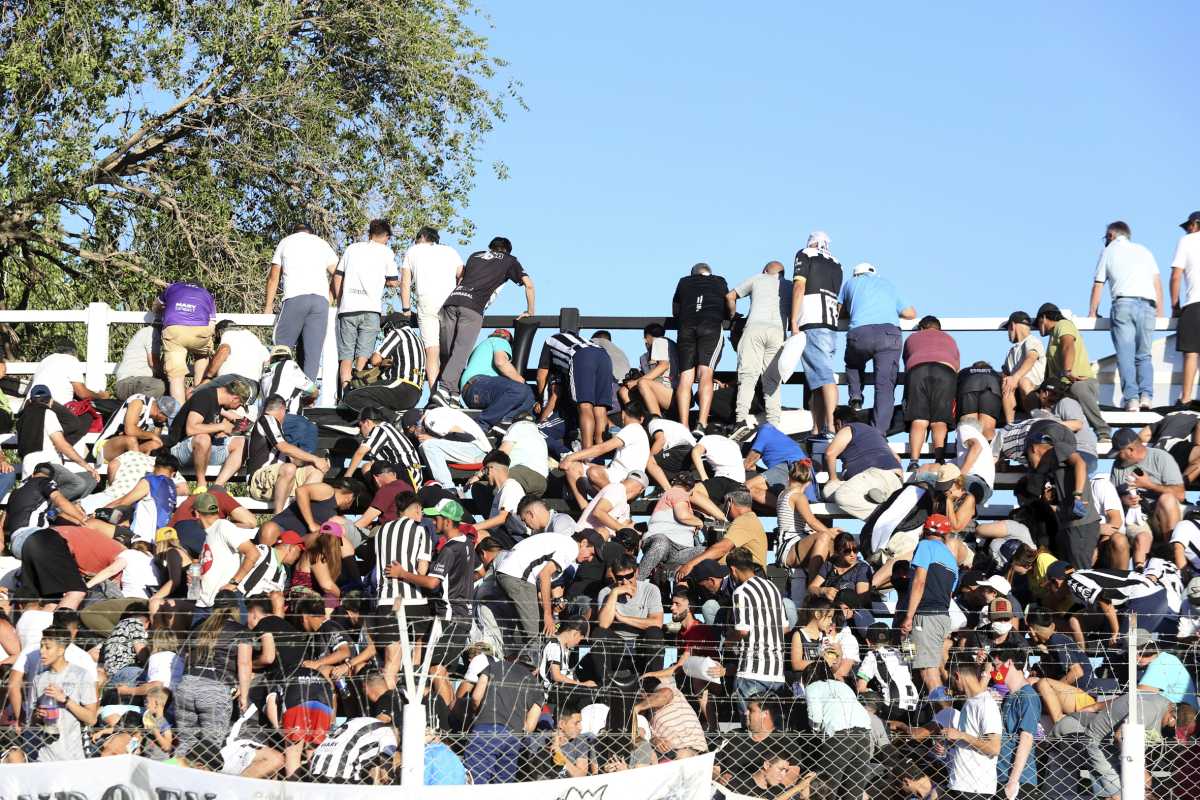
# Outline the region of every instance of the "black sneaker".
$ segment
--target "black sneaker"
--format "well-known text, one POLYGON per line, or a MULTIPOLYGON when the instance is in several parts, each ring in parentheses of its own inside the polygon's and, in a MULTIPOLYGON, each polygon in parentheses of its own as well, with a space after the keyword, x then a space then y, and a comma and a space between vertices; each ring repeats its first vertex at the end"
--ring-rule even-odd
POLYGON ((729 434, 729 438, 736 442, 741 443, 752 435, 757 427, 747 422, 744 422, 738 426, 729 434))
POLYGON ((691 431, 692 435, 698 439, 703 437, 707 434, 706 427, 703 425, 697 424, 691 431))
POLYGON ((445 407, 449 407, 450 403, 450 394, 448 390, 439 385, 437 389, 431 394, 427 404, 428 408, 445 407))
POLYGON ((467 406, 462 396, 459 392, 448 392, 448 406, 459 409, 466 409, 467 406))
POLYGON ((861 411, 864 402, 860 399, 852 399, 848 401, 848 406, 851 410, 856 412, 861 411))

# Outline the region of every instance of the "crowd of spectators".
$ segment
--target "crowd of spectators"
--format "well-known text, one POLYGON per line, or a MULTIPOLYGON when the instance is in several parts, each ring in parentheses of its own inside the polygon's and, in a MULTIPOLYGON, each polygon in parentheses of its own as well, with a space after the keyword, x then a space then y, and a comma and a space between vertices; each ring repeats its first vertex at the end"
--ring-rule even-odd
MULTIPOLYGON (((1139 705, 1150 745, 1193 734, 1200 612, 1200 531, 1185 494, 1200 473, 1200 409, 1188 400, 1145 428, 1109 428, 1079 329, 1052 303, 1010 314, 1003 327, 1011 344, 998 370, 982 360, 963 368, 956 341, 868 262, 844 273, 825 233, 813 232, 788 271, 777 261, 732 287, 703 262, 678 281, 671 307, 678 335, 647 325, 642 355, 631 360, 605 332, 548 334, 526 380, 533 328, 521 324, 480 337, 485 309, 507 282, 522 286, 532 317, 535 285, 502 236, 465 260, 425 227, 397 265, 383 220, 341 254, 303 226, 278 244, 267 279, 267 313, 284 287, 273 343, 217 317, 211 294, 196 284, 171 284, 155 304, 160 318, 134 333, 118 366, 113 395, 87 388, 75 348, 66 340, 36 368, 16 419, 17 460, 0 462, 0 488, 7 494, 0 561, 0 652, 6 672, 3 760, 49 762, 125 753, 248 777, 382 784, 400 781, 400 719, 415 703, 427 720, 426 783, 496 783, 612 772, 716 750, 715 779, 727 793, 776 798, 1059 796, 1045 786, 1086 769, 1094 797, 1120 796, 1114 736, 1129 715, 1125 652, 1137 650, 1139 705), (329 313, 337 335, 338 435, 355 434, 351 448, 331 448, 312 411, 329 313), (798 370, 807 382, 811 429, 785 434, 780 388, 798 370), (723 386, 715 375, 727 331, 737 352, 737 385, 723 386), (834 358, 843 321, 849 402, 839 405, 834 358), (984 512, 997 491, 1012 491, 1017 501, 1003 519, 984 512), (385 287, 399 286, 403 312, 383 314, 385 287), (863 371, 874 371, 873 408, 865 407, 863 371), (902 361, 905 391, 899 413, 893 406, 902 361), (904 461, 888 439, 907 431, 904 461), (905 339, 899 321, 918 320, 905 339)), ((1094 313, 1107 283, 1126 411, 1151 409, 1147 343, 1163 293, 1153 258, 1120 222, 1109 225, 1093 291, 1094 313)), ((1187 220, 1169 285, 1192 378, 1200 337, 1200 211, 1187 220)))

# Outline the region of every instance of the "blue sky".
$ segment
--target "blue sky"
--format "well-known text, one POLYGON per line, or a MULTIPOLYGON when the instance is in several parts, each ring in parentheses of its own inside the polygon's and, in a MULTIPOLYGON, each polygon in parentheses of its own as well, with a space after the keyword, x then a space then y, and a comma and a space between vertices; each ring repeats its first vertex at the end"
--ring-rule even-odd
MULTIPOLYGON (((494 234, 507 235, 538 285, 540 313, 575 304, 586 313, 667 314, 674 283, 696 261, 705 260, 733 283, 775 258, 788 263, 811 229, 827 230, 845 267, 867 259, 900 285, 921 314, 998 316, 1048 300, 1083 314, 1105 224, 1121 217, 1158 258, 1165 284, 1181 220, 1200 205, 1195 147, 1200 112, 1188 84, 1195 80, 1194 5, 1174 1, 1133 6, 1104 3, 922 4, 682 3, 610 2, 591 6, 482 0, 494 22, 493 51, 509 60, 530 110, 514 110, 488 139, 483 164, 503 159, 512 175, 499 182, 484 168, 466 214, 478 224, 478 247, 494 234)), ((999 360, 1006 346, 1001 334, 964 341, 964 354, 999 360)), ((520 310, 522 293, 510 286, 492 308, 497 312, 520 310)), ((1094 358, 1111 351, 1106 334, 1088 341, 1094 358)))

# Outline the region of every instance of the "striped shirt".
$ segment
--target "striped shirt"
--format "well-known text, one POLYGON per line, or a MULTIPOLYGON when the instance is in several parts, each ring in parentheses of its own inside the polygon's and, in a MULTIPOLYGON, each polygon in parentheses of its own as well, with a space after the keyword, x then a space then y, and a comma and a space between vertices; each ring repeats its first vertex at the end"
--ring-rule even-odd
POLYGON ((281 427, 278 421, 269 414, 263 413, 253 426, 250 439, 248 463, 248 471, 251 476, 263 467, 286 461, 286 456, 279 451, 279 444, 285 441, 281 427))
POLYGON ((1151 558, 1142 573, 1105 569, 1075 570, 1067 576, 1066 585, 1072 595, 1084 605, 1094 606, 1100 601, 1105 601, 1116 608, 1133 601, 1156 594, 1161 590, 1165 591, 1170 605, 1176 612, 1181 607, 1183 588, 1178 569, 1171 563, 1159 558, 1151 558))
POLYGON ((737 677, 768 682, 784 682, 784 610, 782 597, 778 589, 766 577, 754 576, 736 588, 733 593, 734 619, 735 628, 747 634, 740 642, 740 650, 737 677))
POLYGON ((107 420, 98 437, 98 441, 103 441, 116 436, 124 435, 124 421, 130 407, 134 402, 141 402, 142 406, 137 419, 137 428, 143 431, 150 431, 158 429, 151 416, 153 400, 147 395, 143 394, 132 394, 127 398, 116 412, 107 420))
POLYGON ((289 577, 287 569, 277 558, 272 547, 260 544, 255 546, 258 553, 254 567, 237 586, 246 598, 278 591, 282 592, 287 585, 289 577))
POLYGON ((311 758, 311 772, 327 781, 362 783, 366 780, 366 771, 371 761, 381 755, 389 755, 395 752, 399 746, 395 728, 390 724, 382 722, 373 717, 358 717, 349 720, 334 730, 316 749, 311 758))
POLYGON ((286 358, 268 366, 260 382, 261 396, 264 400, 276 393, 283 398, 286 404, 287 413, 299 415, 301 408, 301 398, 306 393, 315 393, 317 389, 316 385, 303 371, 302 367, 293 359, 286 358))
POLYGON ((426 358, 423 341, 417 329, 404 327, 391 330, 377 349, 378 354, 385 359, 391 359, 391 364, 382 369, 380 386, 394 387, 404 383, 420 387, 425 380, 426 358))
POLYGON ((539 368, 548 368, 562 375, 569 375, 570 365, 575 353, 580 349, 588 347, 598 347, 598 345, 584 339, 577 333, 564 331, 550 336, 544 344, 539 363, 539 368))
POLYGON ((379 572, 379 606, 392 607, 396 600, 406 606, 427 604, 428 599, 424 592, 418 587, 387 575, 387 566, 396 561, 407 571, 417 573, 418 561, 432 561, 433 548, 429 535, 423 526, 408 518, 401 518, 382 525, 374 540, 377 568, 379 572))
POLYGON ((381 461, 393 464, 404 469, 412 486, 420 486, 422 466, 419 453, 408 437, 391 423, 377 423, 367 436, 365 443, 368 451, 365 460, 370 461, 381 461))

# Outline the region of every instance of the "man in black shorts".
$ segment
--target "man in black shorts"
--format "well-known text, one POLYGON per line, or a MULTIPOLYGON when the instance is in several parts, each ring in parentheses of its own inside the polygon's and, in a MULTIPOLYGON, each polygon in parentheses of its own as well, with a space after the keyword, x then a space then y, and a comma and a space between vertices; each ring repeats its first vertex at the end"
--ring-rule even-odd
POLYGON ((932 433, 933 454, 936 459, 942 457, 949 427, 953 424, 959 362, 958 348, 952 337, 941 330, 940 322, 936 317, 926 316, 919 321, 917 331, 908 337, 903 348, 906 375, 903 411, 910 435, 910 471, 917 468, 927 433, 932 433))
POLYGON ((728 289, 725 279, 714 275, 707 264, 697 262, 690 274, 679 281, 672 300, 672 312, 678 323, 677 355, 680 372, 676 400, 680 423, 688 425, 692 400, 692 385, 699 381, 697 397, 699 407, 697 425, 693 432, 698 436, 704 435, 713 400, 713 372, 720 358, 723 326, 728 312, 725 299, 728 289))
POLYGON ((395 565, 387 570, 389 576, 425 590, 428 594, 433 623, 430 635, 432 654, 428 656, 433 688, 447 704, 453 703, 453 688, 449 680, 452 668, 457 674, 461 667, 462 654, 468 642, 472 618, 471 607, 476 559, 474 550, 459 526, 465 513, 461 504, 451 499, 442 499, 433 508, 424 508, 424 516, 434 517, 436 530, 443 540, 443 545, 434 558, 428 575, 419 575, 395 565))
POLYGON ((1004 419, 1001 376, 985 361, 977 361, 969 367, 963 369, 958 373, 957 390, 957 412, 959 420, 971 420, 976 423, 985 437, 991 440, 994 434, 997 420, 1004 419))

